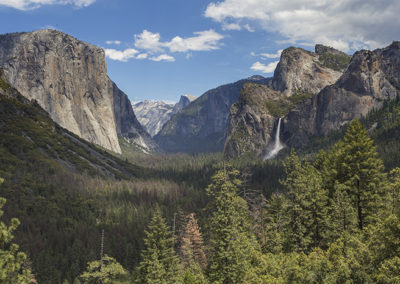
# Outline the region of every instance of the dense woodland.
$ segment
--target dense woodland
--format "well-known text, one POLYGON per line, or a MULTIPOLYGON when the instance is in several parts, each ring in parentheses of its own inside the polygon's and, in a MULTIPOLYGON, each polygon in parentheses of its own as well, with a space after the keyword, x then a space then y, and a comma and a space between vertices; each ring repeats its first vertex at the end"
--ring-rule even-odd
POLYGON ((95 162, 88 152, 67 141, 52 124, 31 104, 24 104, 2 97, 0 103, 3 126, 0 141, 0 195, 6 199, 0 199, 0 264, 3 268, 0 274, 0 283, 155 283, 400 283, 400 183, 399 154, 400 104, 398 99, 388 103, 359 121, 354 121, 348 128, 314 144, 324 145, 319 153, 303 150, 296 153, 287 149, 281 154, 282 160, 260 161, 248 156, 225 162, 221 154, 196 155, 143 155, 123 145, 124 155, 116 159, 126 173, 107 176, 89 166, 95 162), (79 159, 70 153, 79 153, 86 159, 79 159), (66 157, 67 162, 60 163, 61 157, 66 157))

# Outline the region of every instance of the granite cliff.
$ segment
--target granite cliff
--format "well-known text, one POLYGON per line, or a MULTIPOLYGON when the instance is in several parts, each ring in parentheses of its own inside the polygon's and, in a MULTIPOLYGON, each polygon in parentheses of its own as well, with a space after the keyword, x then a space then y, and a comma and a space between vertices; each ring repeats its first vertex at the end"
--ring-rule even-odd
POLYGON ((275 133, 279 117, 285 117, 296 105, 317 95, 323 88, 336 82, 347 66, 350 59, 348 55, 329 47, 317 45, 314 53, 303 49, 291 47, 283 51, 280 61, 268 86, 252 84, 245 84, 237 103, 233 105, 230 111, 229 125, 225 143, 224 152, 227 157, 232 157, 249 153, 253 153, 261 157, 265 156, 271 147, 273 133, 275 133))
POLYGON ((377 109, 381 108, 384 102, 394 99, 399 94, 400 86, 400 42, 394 42, 385 48, 372 51, 362 50, 355 53, 346 71, 337 81, 336 83, 325 88, 316 96, 304 101, 291 110, 285 118, 285 129, 283 136, 289 145, 297 147, 305 146, 313 136, 321 136, 329 134, 332 131, 337 130, 354 119, 366 115, 373 109, 377 109))
POLYGON ((137 118, 141 124, 145 127, 148 132, 152 137, 159 133, 159 132, 167 121, 175 114, 196 99, 196 97, 189 95, 182 95, 180 99, 176 104, 172 104, 166 103, 162 101, 156 101, 146 100, 132 104, 133 109, 137 118))
POLYGON ((53 30, 40 30, 35 32, 0 35, 0 64, 8 81, 24 96, 31 100, 36 100, 42 108, 46 110, 54 121, 85 140, 99 145, 114 152, 121 153, 117 135, 133 138, 133 143, 144 141, 149 144, 147 148, 156 148, 155 144, 137 121, 132 110, 128 99, 107 76, 107 71, 104 51, 100 48, 80 41, 66 34, 53 30))
POLYGON ((229 84, 224 85, 208 91, 171 117, 171 119, 165 124, 160 132, 155 137, 156 142, 165 150, 169 152, 186 152, 190 153, 211 152, 217 152, 223 150, 229 119, 230 111, 231 106, 238 100, 243 85, 247 82, 257 82, 263 84, 267 84, 269 80, 258 75, 229 84))

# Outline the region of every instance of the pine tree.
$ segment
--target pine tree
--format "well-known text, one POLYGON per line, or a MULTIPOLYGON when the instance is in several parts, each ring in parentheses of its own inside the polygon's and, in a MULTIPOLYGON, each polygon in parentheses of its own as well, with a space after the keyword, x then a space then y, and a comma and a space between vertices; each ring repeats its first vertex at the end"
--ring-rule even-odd
POLYGON ((346 188, 342 184, 336 183, 334 194, 332 199, 330 208, 329 229, 327 232, 330 240, 333 241, 347 232, 352 234, 357 226, 357 213, 355 209, 352 205, 349 196, 346 191, 346 188))
POLYGON ((259 250, 255 238, 250 232, 251 225, 249 221, 249 212, 245 200, 236 195, 240 182, 237 178, 239 173, 237 170, 220 170, 212 178, 212 183, 208 186, 207 191, 211 199, 208 208, 212 210, 211 216, 208 222, 210 234, 210 239, 208 265, 208 272, 209 280, 214 283, 241 283, 245 276, 252 266, 252 258, 254 250, 259 250))
POLYGON ((328 191, 323 188, 323 183, 321 175, 311 164, 305 161, 301 161, 293 151, 290 156, 284 162, 286 174, 286 178, 282 183, 287 187, 287 223, 285 235, 285 250, 303 251, 322 245, 325 240, 325 234, 327 223, 328 191))
POLYGON ((288 201, 284 194, 279 193, 275 193, 266 201, 265 205, 262 210, 263 214, 262 218, 263 234, 259 238, 261 245, 263 253, 275 253, 273 254, 281 253, 283 248, 283 233, 285 224, 287 224, 287 212, 286 210, 288 201))
POLYGON ((83 281, 83 283, 88 284, 101 284, 114 283, 127 275, 127 273, 123 267, 113 258, 106 255, 104 255, 101 260, 92 261, 87 264, 87 269, 80 277, 83 281))
POLYGON ((180 252, 182 259, 183 263, 185 264, 193 262, 197 263, 200 267, 204 268, 206 265, 206 257, 204 251, 203 237, 201 233, 194 213, 192 213, 187 216, 187 223, 184 229, 181 243, 180 252))
POLYGON ((182 236, 179 249, 182 262, 185 269, 183 283, 199 283, 206 283, 206 280, 203 271, 206 265, 206 257, 204 251, 203 239, 194 213, 190 213, 186 218, 187 222, 183 229, 182 236))
MULTIPOLYGON (((23 284, 28 283, 32 283, 35 281, 31 274, 30 270, 25 265, 27 257, 23 252, 18 252, 19 246, 15 244, 10 243, 14 237, 13 233, 19 225, 20 223, 18 219, 14 218, 11 221, 11 225, 7 227, 3 222, 0 222, 0 283, 18 283, 23 284)), ((6 202, 6 199, 0 197, 0 218, 2 217, 4 212, 1 210, 6 202)), ((0 178, 0 185, 4 180, 0 178)))
POLYGON ((390 193, 389 199, 390 203, 389 206, 389 210, 391 214, 396 214, 394 215, 400 216, 400 168, 396 167, 398 168, 393 169, 389 174, 389 195, 390 193))
POLYGON ((385 176, 383 163, 379 158, 376 148, 373 144, 373 140, 368 137, 368 133, 362 126, 358 120, 354 120, 349 126, 346 132, 344 139, 336 144, 330 154, 329 159, 329 163, 331 166, 330 177, 332 189, 336 180, 341 185, 341 189, 345 190, 349 197, 352 205, 355 209, 357 213, 357 220, 358 228, 362 229, 376 220, 384 206, 383 200, 386 194, 383 184, 385 176))
POLYGON ((145 248, 141 255, 141 261, 138 267, 136 283, 146 284, 147 283, 177 283, 181 277, 178 259, 174 250, 174 240, 171 232, 168 228, 159 208, 158 206, 154 212, 153 216, 148 226, 148 230, 145 232, 146 236, 144 240, 145 248))

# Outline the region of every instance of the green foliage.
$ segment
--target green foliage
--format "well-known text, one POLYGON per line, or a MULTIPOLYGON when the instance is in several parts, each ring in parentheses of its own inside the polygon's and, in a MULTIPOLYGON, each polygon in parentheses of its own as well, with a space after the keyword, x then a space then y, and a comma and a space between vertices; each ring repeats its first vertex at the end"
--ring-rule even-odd
POLYGON ((330 177, 329 180, 336 181, 338 185, 333 191, 339 190, 344 192, 348 195, 352 207, 356 210, 359 229, 363 229, 367 225, 375 222, 387 198, 384 183, 385 176, 383 162, 378 156, 373 140, 369 138, 367 132, 358 120, 354 120, 349 126, 347 130, 343 141, 339 141, 334 147, 330 155, 329 160, 331 167, 330 177))
POLYGON ((80 277, 85 284, 99 284, 116 283, 116 281, 122 281, 127 275, 127 273, 123 267, 113 258, 106 255, 100 260, 94 261, 88 263, 87 269, 80 277))
POLYGON ((284 163, 286 170, 286 178, 283 182, 287 189, 287 201, 286 210, 288 218, 287 228, 285 235, 286 250, 293 251, 307 251, 314 247, 318 247, 323 246, 325 239, 325 234, 327 225, 328 211, 328 191, 323 186, 323 180, 319 171, 306 161, 300 161, 293 151, 292 154, 288 157, 284 163))
POLYGON ((208 186, 207 191, 211 199, 210 203, 207 207, 212 211, 208 223, 210 236, 209 245, 208 275, 209 279, 212 283, 241 283, 247 272, 252 267, 252 257, 259 248, 252 233, 250 232, 249 213, 245 200, 237 196, 238 187, 241 183, 238 177, 238 171, 229 169, 228 171, 222 170, 218 172, 212 177, 211 184, 208 186))
POLYGON ((145 245, 145 250, 142 251, 141 256, 141 261, 137 269, 136 283, 175 283, 181 278, 180 269, 177 257, 174 250, 174 240, 171 233, 168 228, 163 217, 160 210, 157 206, 146 232, 146 237, 144 241, 145 245))
MULTIPOLYGON (((31 277, 30 279, 31 274, 30 270, 26 266, 26 255, 22 252, 18 252, 19 246, 10 242, 14 237, 13 232, 16 230, 20 223, 18 219, 14 218, 11 221, 11 225, 7 227, 4 223, 0 221, 0 283, 19 283, 23 284, 26 283, 30 283, 31 277)), ((0 218, 4 215, 2 209, 6 201, 4 198, 0 198, 0 218)), ((3 181, 3 179, 0 179, 0 185, 3 181)))
POLYGON ((307 99, 311 98, 314 94, 307 93, 300 90, 296 90, 290 97, 285 98, 281 98, 277 100, 269 100, 265 102, 267 108, 269 113, 273 116, 276 117, 283 117, 287 115, 290 111, 293 108, 298 104, 302 102, 307 99))
POLYGON ((345 54, 335 54, 327 52, 322 54, 318 57, 323 66, 337 71, 342 71, 346 69, 350 62, 351 57, 345 54))

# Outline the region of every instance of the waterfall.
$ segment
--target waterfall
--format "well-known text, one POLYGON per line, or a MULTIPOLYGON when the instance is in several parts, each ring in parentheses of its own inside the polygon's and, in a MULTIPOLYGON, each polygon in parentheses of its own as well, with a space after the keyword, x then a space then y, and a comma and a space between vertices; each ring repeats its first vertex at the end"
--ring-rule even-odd
POLYGON ((282 118, 279 118, 277 128, 275 135, 275 139, 273 147, 266 156, 266 159, 273 159, 279 152, 285 146, 281 143, 280 138, 280 134, 281 122, 282 118))

